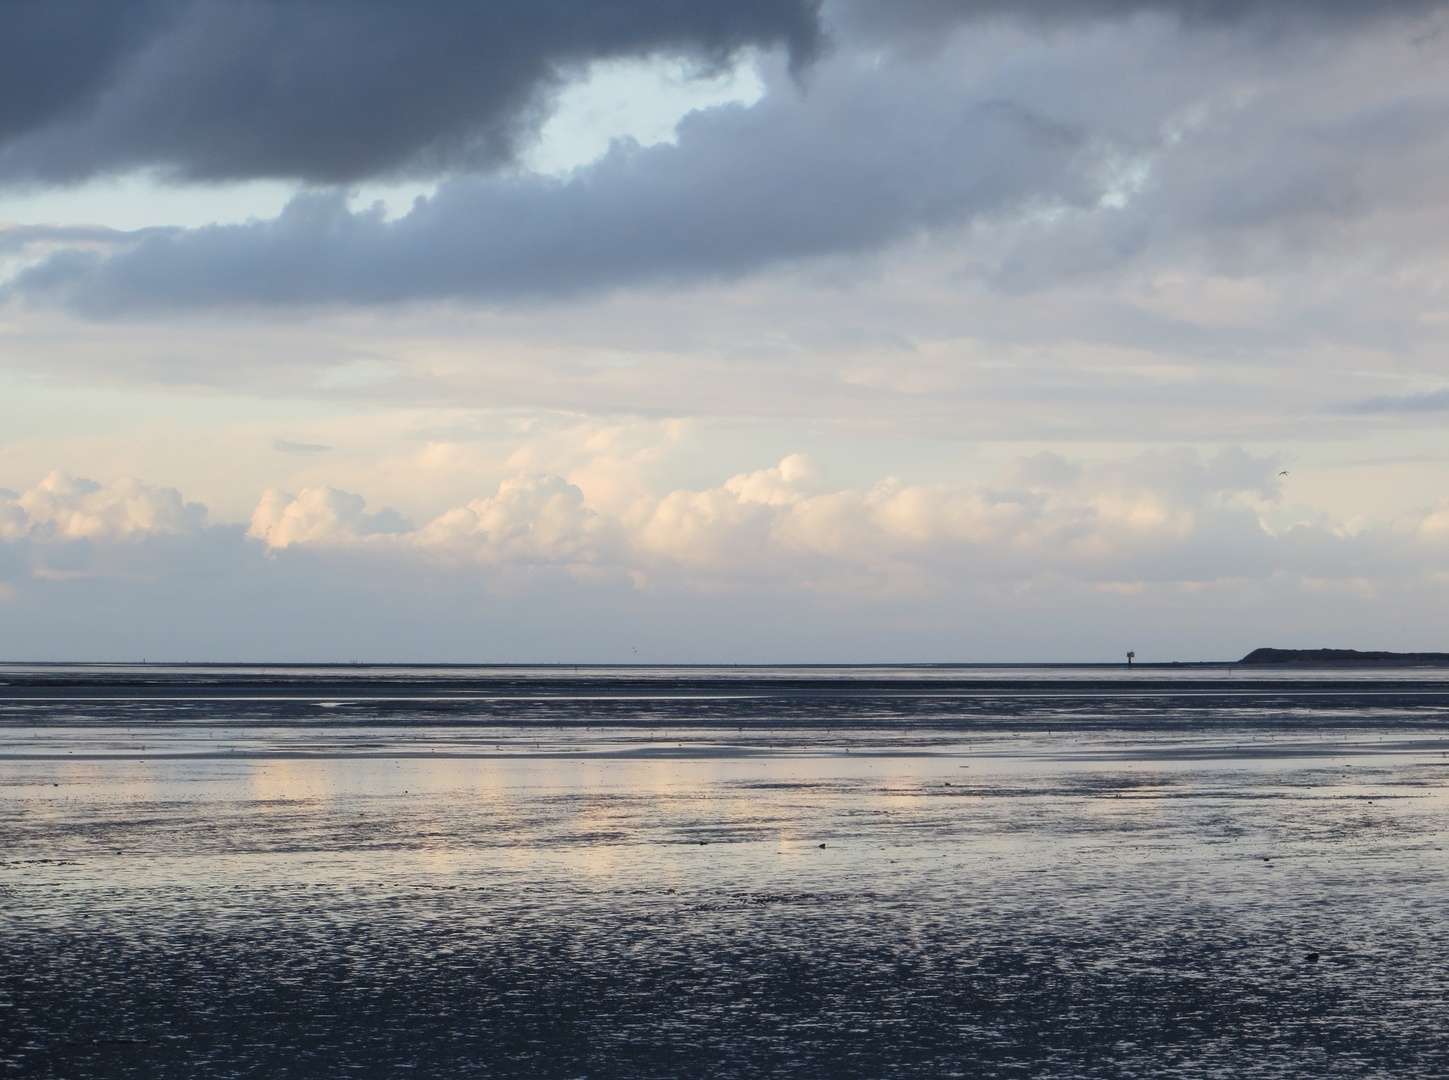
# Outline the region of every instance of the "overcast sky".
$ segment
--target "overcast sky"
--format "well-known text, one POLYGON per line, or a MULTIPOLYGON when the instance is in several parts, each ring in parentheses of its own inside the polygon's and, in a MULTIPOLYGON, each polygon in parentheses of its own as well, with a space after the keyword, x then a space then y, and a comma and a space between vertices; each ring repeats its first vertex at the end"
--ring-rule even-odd
POLYGON ((0 6, 0 649, 5 658, 536 661, 984 661, 1232 658, 1258 646, 1449 649, 1449 2, 1319 0, 377 0, 15 0, 0 6))

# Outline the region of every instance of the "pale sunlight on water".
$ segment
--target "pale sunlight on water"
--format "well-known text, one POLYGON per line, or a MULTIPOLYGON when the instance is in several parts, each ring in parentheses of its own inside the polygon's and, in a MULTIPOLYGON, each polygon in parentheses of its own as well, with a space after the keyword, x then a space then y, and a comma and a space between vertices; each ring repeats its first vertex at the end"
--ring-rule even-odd
POLYGON ((12 1075, 68 1077, 318 1076, 719 1077, 1442 1076, 1449 1057, 1444 846, 1449 818, 1449 678, 1431 671, 1248 674, 1240 669, 608 669, 11 667, 0 669, 0 1061, 12 1075))

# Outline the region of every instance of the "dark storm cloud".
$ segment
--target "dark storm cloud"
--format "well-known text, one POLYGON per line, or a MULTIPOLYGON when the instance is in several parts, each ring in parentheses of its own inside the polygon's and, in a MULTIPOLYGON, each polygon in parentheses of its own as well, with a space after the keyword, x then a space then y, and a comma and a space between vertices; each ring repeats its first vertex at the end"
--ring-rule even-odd
POLYGON ((454 165, 484 167, 508 159, 518 134, 540 107, 539 94, 567 67, 601 58, 669 51, 718 62, 744 46, 785 44, 800 58, 815 42, 817 0, 373 0, 0 0, 0 180, 53 182, 137 167, 159 167, 186 179, 295 178, 316 182, 342 182, 403 170, 426 171, 454 165))
MULTIPOLYGON (((546 108, 547 91, 568 68, 596 59, 667 51, 718 61, 744 46, 785 44, 799 61, 813 53, 819 36, 819 0, 246 0, 0 0, 0 182, 67 183, 102 173, 152 167, 184 180, 225 180, 272 177, 336 184, 393 173, 436 174, 450 168, 486 169, 508 160, 546 108)), ((1148 10, 1216 24, 1289 14, 1360 20, 1437 6, 1439 0, 1079 0, 847 0, 832 6, 827 20, 848 35, 929 32, 971 19, 1006 15, 1038 21, 1117 18, 1148 10)))
POLYGON ((678 145, 617 144, 603 160, 565 180, 540 176, 454 179, 402 218, 388 221, 378 211, 350 211, 341 192, 299 196, 274 220, 149 235, 110 256, 91 250, 64 250, 19 275, 11 289, 33 298, 49 294, 96 315, 131 309, 256 303, 315 304, 457 297, 558 297, 623 285, 737 276, 771 261, 875 247, 917 230, 943 226, 981 212, 1025 205, 1040 197, 1090 202, 1095 190, 1072 165, 1086 151, 1079 134, 1010 104, 989 101, 965 108, 904 71, 887 85, 849 78, 819 80, 807 102, 795 94, 772 95, 756 107, 712 110, 686 119, 678 145))
POLYGON ((1066 22, 1125 17, 1151 12, 1177 17, 1191 24, 1206 25, 1249 22, 1260 25, 1305 20, 1353 23, 1442 8, 1445 0, 1381 0, 1372 4, 1357 0, 836 0, 831 6, 832 21, 860 32, 895 33, 932 32, 973 19, 1009 17, 1040 22, 1066 22))
POLYGON ((680 125, 677 144, 617 144, 605 158, 566 177, 456 175, 401 219, 388 220, 380 210, 352 210, 340 190, 304 193, 273 221, 118 236, 54 253, 12 278, 6 293, 104 315, 136 310, 258 304, 370 303, 436 299, 562 298, 620 287, 736 278, 783 261, 872 250, 970 222, 1018 224, 1020 237, 968 271, 1020 289, 1126 264, 1151 246, 1169 253, 1210 242, 1223 260, 1312 243, 1341 223, 1399 206, 1436 205, 1449 139, 1449 114, 1435 80, 1401 87, 1362 79, 1352 57, 1361 40, 1402 66, 1400 48, 1429 50, 1416 31, 1348 35, 1317 51, 1281 38, 1271 49, 1243 50, 1238 37, 1195 33, 1170 20, 1136 20, 1091 33, 1027 34, 997 27, 953 35, 932 52, 882 50, 842 37, 799 85, 767 70, 772 86, 760 103, 694 112, 680 125), (1242 87, 1256 87, 1250 108, 1242 104, 1242 87))

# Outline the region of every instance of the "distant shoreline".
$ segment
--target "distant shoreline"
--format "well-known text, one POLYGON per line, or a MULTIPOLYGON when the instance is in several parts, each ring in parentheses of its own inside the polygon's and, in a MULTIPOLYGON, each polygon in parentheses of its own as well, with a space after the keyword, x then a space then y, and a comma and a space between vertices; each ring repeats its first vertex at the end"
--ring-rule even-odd
POLYGON ((1378 667, 1449 666, 1449 653, 1435 652, 1402 653, 1382 651, 1361 651, 1349 649, 1288 649, 1258 648, 1236 662, 1241 665, 1288 665, 1322 667, 1378 667))
POLYGON ((1449 652, 1397 652, 1344 649, 1282 649, 1265 647, 1253 650, 1241 659, 1187 660, 1088 661, 864 662, 801 662, 739 663, 723 662, 493 661, 476 662, 380 661, 353 661, 99 660, 93 661, 0 659, 0 672, 12 678, 18 669, 79 670, 119 673, 129 670, 261 673, 270 671, 300 674, 310 671, 347 672, 383 671, 534 672, 609 672, 674 670, 689 671, 770 671, 893 670, 902 669, 923 671, 1124 669, 1230 669, 1238 667, 1359 668, 1449 667, 1449 652))

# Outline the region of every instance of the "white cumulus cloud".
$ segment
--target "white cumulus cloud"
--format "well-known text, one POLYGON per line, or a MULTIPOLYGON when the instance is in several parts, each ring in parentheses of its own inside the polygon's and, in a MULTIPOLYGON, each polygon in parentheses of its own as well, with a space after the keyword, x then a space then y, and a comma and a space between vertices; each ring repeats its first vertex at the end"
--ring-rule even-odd
POLYGON ((270 489, 263 496, 251 518, 248 535, 266 542, 269 547, 282 548, 301 543, 326 544, 346 544, 366 536, 404 531, 408 525, 394 512, 387 509, 375 515, 364 513, 365 499, 358 495, 323 486, 304 489, 297 495, 270 489))
POLYGON ((503 482, 494 496, 473 500, 464 506, 447 511, 410 537, 416 548, 485 563, 521 562, 597 563, 609 549, 616 547, 615 522, 585 506, 582 490, 559 477, 526 472, 503 482))
POLYGON ((110 540, 165 534, 194 534, 205 528, 207 513, 205 506, 184 500, 176 489, 150 486, 126 476, 105 485, 56 470, 24 494, 0 493, 0 540, 58 541, 83 539, 110 540))
POLYGON ((947 595, 983 582, 1031 582, 1053 577, 1101 587, 1144 582, 1198 583, 1303 572, 1326 578, 1359 578, 1369 562, 1380 577, 1419 571, 1427 564, 1449 566, 1449 552, 1434 541, 1446 531, 1444 508, 1424 510, 1412 519, 1349 530, 1324 521, 1273 524, 1282 517, 1277 461, 1229 447, 1209 457, 1184 448, 1083 465, 1047 452, 1018 460, 992 485, 911 485, 891 477, 865 489, 833 489, 821 464, 803 453, 787 456, 777 466, 738 474, 718 486, 641 495, 621 509, 591 506, 582 489, 561 477, 529 471, 502 482, 496 493, 445 511, 416 529, 388 510, 367 514, 362 496, 327 488, 307 489, 297 496, 268 491, 255 510, 248 534, 273 548, 354 549, 418 563, 493 567, 554 565, 618 571, 655 588, 800 588, 817 595, 947 595))
MULTIPOLYGON (((207 524, 205 508, 168 489, 126 478, 103 484, 55 473, 22 494, 0 491, 0 582, 5 585, 0 645, 23 655, 126 655, 140 640, 94 612, 149 612, 125 623, 179 655, 314 656, 318 643, 384 659, 633 657, 620 626, 664 657, 698 660, 743 657, 978 659, 1117 655, 1119 648, 1230 656, 1273 642, 1409 648, 1402 626, 1440 625, 1449 571, 1449 500, 1392 519, 1343 521, 1288 500, 1279 489, 1280 461, 1231 448, 1209 455, 1185 448, 1091 462, 1042 453, 1014 461, 990 483, 913 484, 891 477, 858 488, 833 485, 821 463, 803 453, 706 485, 648 491, 648 454, 637 454, 639 476, 630 480, 617 447, 607 440, 596 449, 611 462, 596 506, 587 484, 529 469, 415 527, 389 508, 370 510, 363 495, 321 485, 263 494, 247 524, 207 524)), ((571 472, 592 476, 588 460, 564 454, 571 472)))

